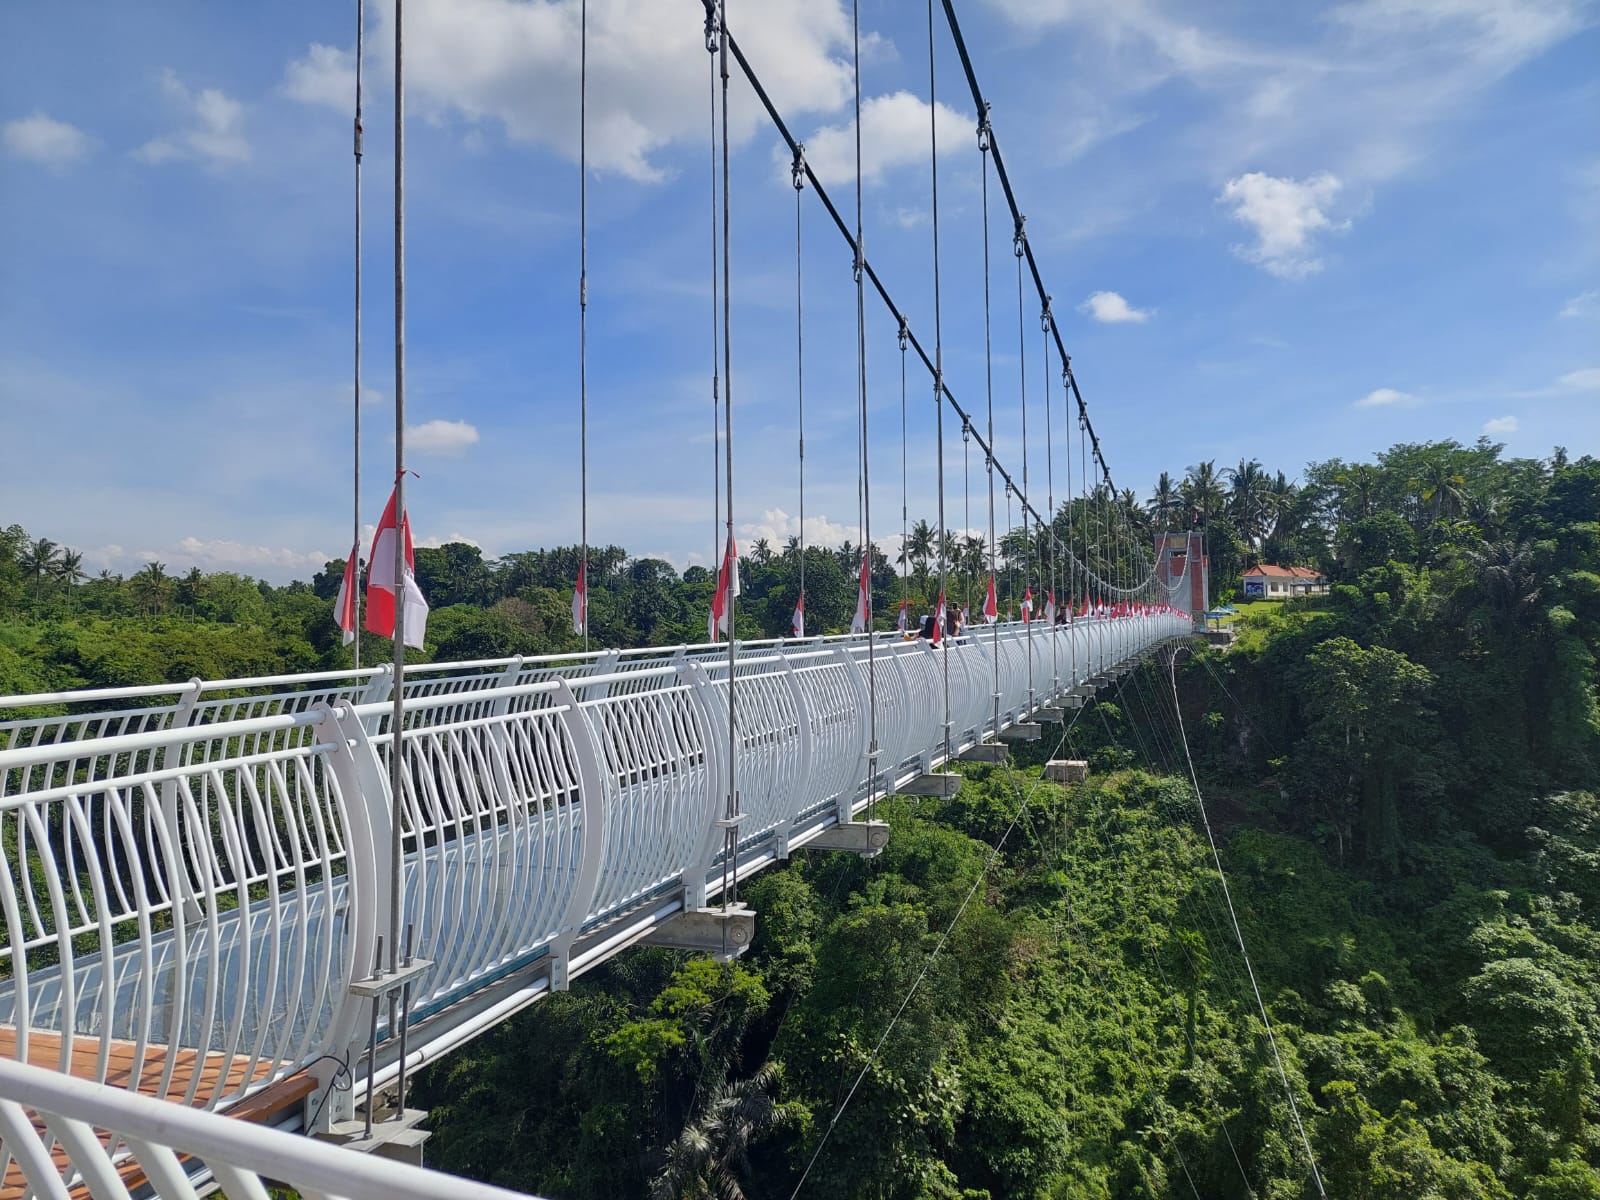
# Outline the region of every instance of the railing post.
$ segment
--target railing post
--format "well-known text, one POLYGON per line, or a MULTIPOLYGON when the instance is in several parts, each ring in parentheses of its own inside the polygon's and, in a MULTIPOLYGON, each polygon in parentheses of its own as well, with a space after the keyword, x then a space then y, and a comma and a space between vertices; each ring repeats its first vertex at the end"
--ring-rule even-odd
MULTIPOLYGON (((860 715, 857 764, 850 776, 851 783, 839 795, 836 807, 837 820, 841 824, 849 824, 854 818, 854 788, 868 766, 871 720, 871 693, 860 667, 846 645, 841 645, 834 648, 834 655, 843 663, 857 699, 857 708, 860 715)), ((869 795, 876 780, 867 780, 869 795)))
MULTIPOLYGON (((780 651, 780 657, 784 667, 784 676, 795 708, 799 743, 798 762, 796 774, 802 792, 809 780, 812 745, 811 719, 804 692, 799 683, 798 676, 788 656, 780 651)), ((789 841, 798 811, 791 811, 776 831, 777 855, 780 859, 787 859, 790 854, 789 841)), ((791 799, 791 807, 796 803, 791 799)))
MULTIPOLYGON (((332 1086, 341 1064, 332 1059, 343 1052, 343 1061, 352 1067, 362 1052, 362 1020, 376 1000, 355 995, 348 985, 365 975, 374 958, 377 939, 388 924, 391 823, 394 818, 387 775, 363 721, 355 715, 353 704, 334 707, 320 701, 314 710, 322 713, 321 728, 334 747, 328 762, 344 806, 347 892, 346 913, 348 977, 335 1002, 324 1047, 318 1052, 330 1055, 311 1068, 319 1084, 316 1094, 327 1097, 314 1111, 318 1128, 307 1132, 325 1131, 333 1122, 353 1117, 354 1091, 340 1091, 332 1086)), ((313 1110, 308 1101, 307 1117, 313 1110)))
POLYGON ((569 985, 568 965, 573 943, 587 917, 597 891, 604 856, 609 790, 596 735, 567 680, 558 679, 555 695, 578 768, 579 852, 574 868, 574 883, 551 950, 550 986, 553 991, 565 991, 569 985))
POLYGON ((716 802, 723 793, 728 766, 724 761, 725 743, 717 732, 726 728, 726 711, 719 712, 714 688, 701 664, 675 655, 676 671, 694 697, 703 723, 701 739, 706 767, 706 824, 699 849, 684 870, 685 910, 705 908, 708 902, 708 878, 712 858, 724 842, 724 829, 716 823, 722 811, 716 802))

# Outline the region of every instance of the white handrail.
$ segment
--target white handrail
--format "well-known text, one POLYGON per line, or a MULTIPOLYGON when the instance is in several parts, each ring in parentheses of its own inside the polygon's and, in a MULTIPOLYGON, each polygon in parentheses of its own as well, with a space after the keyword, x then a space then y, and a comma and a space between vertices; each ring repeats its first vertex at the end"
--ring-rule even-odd
POLYGON ((264 1197, 263 1179, 282 1181, 303 1195, 366 1200, 527 1200, 527 1195, 368 1154, 360 1154, 285 1132, 111 1088, 0 1058, 0 1174, 4 1173, 7 1155, 19 1163, 26 1178, 22 1197, 64 1197, 72 1177, 93 1182, 96 1200, 128 1200, 130 1190, 117 1172, 132 1167, 155 1183, 162 1200, 193 1200, 196 1194, 180 1166, 183 1158, 198 1159, 236 1200, 264 1197), (51 1149, 64 1150, 71 1170, 65 1180, 51 1160, 51 1149), (57 1136, 39 1130, 34 1119, 57 1136), (104 1146, 97 1133, 109 1136, 104 1146))

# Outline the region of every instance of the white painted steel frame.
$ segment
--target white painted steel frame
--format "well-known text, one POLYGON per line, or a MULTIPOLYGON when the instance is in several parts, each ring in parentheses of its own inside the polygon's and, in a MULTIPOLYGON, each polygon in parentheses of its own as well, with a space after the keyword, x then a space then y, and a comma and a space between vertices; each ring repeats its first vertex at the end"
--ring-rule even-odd
POLYGON ((526 1200, 526 1195, 370 1155, 362 1155, 277 1130, 120 1091, 0 1058, 0 1171, 9 1161, 21 1168, 24 1200, 69 1200, 73 1188, 83 1186, 98 1200, 128 1200, 140 1191, 140 1176, 162 1200, 197 1200, 197 1182, 209 1175, 232 1200, 268 1200, 267 1180, 283 1183, 307 1200, 526 1200), (53 1150, 65 1160, 64 1170, 52 1159, 53 1150))
MULTIPOLYGON (((369 1010, 348 988, 372 964, 377 934, 388 928, 390 831, 396 810, 404 842, 403 925, 415 924, 418 954, 434 963, 416 982, 410 1044, 421 1062, 630 944, 675 912, 713 902, 722 887, 721 807, 726 784, 728 669, 725 649, 684 649, 424 666, 403 700, 407 729, 399 804, 390 795, 386 670, 89 694, 92 716, 27 717, 0 728, 11 744, 0 750, 0 1025, 14 1026, 21 1060, 48 1039, 63 1070, 92 1050, 95 1079, 107 1080, 113 1052, 135 1061, 129 1082, 199 1107, 222 1107, 327 1055, 356 1054, 369 1010), (175 1091, 173 1045, 212 1059, 175 1091), (125 711, 104 706, 116 699, 169 702, 125 711)), ((738 777, 741 782, 740 878, 858 812, 869 796, 866 640, 859 638, 747 644, 738 658, 738 777)), ((995 641, 998 635, 1002 726, 1027 716, 1030 643, 1039 702, 1190 629, 1177 614, 1086 621, 1046 629, 1007 625, 944 645, 879 637, 876 655, 881 794, 943 761, 943 655, 949 659, 953 754, 992 734, 995 641)), ((396 1068, 388 1029, 379 1078, 396 1068)))

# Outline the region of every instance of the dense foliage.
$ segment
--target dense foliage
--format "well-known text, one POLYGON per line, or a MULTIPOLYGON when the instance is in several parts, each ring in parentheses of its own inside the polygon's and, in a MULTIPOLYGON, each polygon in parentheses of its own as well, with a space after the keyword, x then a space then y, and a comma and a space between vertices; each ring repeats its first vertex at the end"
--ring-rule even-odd
MULTIPOLYGON (((1131 522, 1205 526, 1219 586, 1250 559, 1318 564, 1335 583, 1331 596, 1252 609, 1233 648, 1185 655, 1171 676, 1153 663, 1078 715, 1067 749, 1094 765, 1093 782, 1067 790, 1036 781, 1043 748, 1002 768, 973 767, 955 799, 881 802, 894 836, 879 860, 805 854, 747 887, 759 917, 753 950, 731 967, 657 950, 632 951, 453 1055, 422 1078, 421 1097, 434 1108, 436 1166, 557 1197, 789 1197, 810 1165, 802 1196, 855 1197, 1313 1197, 1312 1157, 1331 1197, 1600 1199, 1600 734, 1595 665, 1600 646, 1600 461, 1504 460, 1492 444, 1397 446, 1370 464, 1313 463, 1299 486, 1266 477, 1257 463, 1164 478, 1150 507, 1119 496, 1131 522), (1207 833, 1214 832, 1251 962, 1241 958, 1207 833), (1190 782, 1187 743, 1207 802, 1208 829, 1190 782), (1258 1014, 1252 975, 1272 1019, 1272 1039, 1258 1014)), ((306 583, 276 589, 227 575, 85 579, 55 548, 11 530, 0 544, 0 691, 339 665, 345 659, 329 614, 342 563, 306 583)), ((469 546, 418 552, 434 657, 572 649, 566 618, 572 548, 485 561, 469 546)), ((592 566, 591 623, 603 644, 702 638, 710 578, 609 549, 592 566)), ((796 553, 755 546, 745 561, 744 632, 785 628, 798 580, 796 553)), ((826 629, 849 621, 856 551, 808 550, 808 615, 826 629)), ((1057 528, 1083 542, 1105 511, 1093 500, 1062 507, 1057 528)), ((880 603, 899 598, 896 564, 877 560, 880 603)), ((926 552, 907 556, 915 589, 931 582, 926 552)))

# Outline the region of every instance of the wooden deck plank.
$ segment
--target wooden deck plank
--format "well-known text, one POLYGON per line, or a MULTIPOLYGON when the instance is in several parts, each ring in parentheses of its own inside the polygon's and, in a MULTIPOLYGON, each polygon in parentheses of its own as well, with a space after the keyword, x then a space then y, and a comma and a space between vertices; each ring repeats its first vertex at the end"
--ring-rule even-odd
MULTIPOLYGON (((113 1039, 108 1046, 104 1084, 181 1104, 193 1085, 195 1107, 204 1107, 214 1096, 236 1094, 244 1085, 268 1079, 279 1066, 273 1061, 258 1062, 252 1071, 249 1057, 179 1048, 175 1053, 166 1045, 146 1045, 142 1063, 135 1064, 138 1048, 134 1042, 113 1039), (162 1086, 170 1055, 171 1075, 162 1086)), ((315 1079, 302 1071, 275 1082, 242 1101, 224 1115, 261 1123, 303 1100, 315 1090, 315 1079)), ((59 1071, 62 1065, 63 1038, 57 1033, 32 1029, 29 1033, 27 1060, 31 1065, 59 1071)), ((97 1081, 101 1039, 90 1036, 77 1036, 67 1051, 70 1075, 97 1081)), ((0 1178, 0 1200, 19 1200, 25 1189, 21 1169, 12 1160, 0 1178)), ((16 1027, 0 1025, 0 1056, 17 1060, 20 1041, 16 1027)), ((130 1161, 119 1172, 130 1189, 144 1182, 141 1168, 130 1161)), ((64 1152, 54 1147, 52 1157, 65 1179, 70 1169, 64 1152)), ((73 1196, 87 1198, 86 1188, 74 1188, 73 1196)), ((35 1128, 44 1129, 36 1118, 35 1128)))

